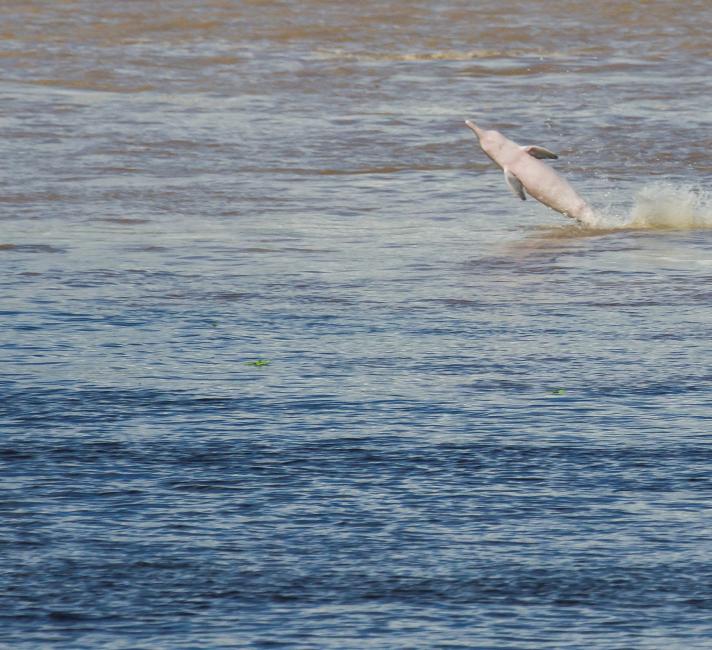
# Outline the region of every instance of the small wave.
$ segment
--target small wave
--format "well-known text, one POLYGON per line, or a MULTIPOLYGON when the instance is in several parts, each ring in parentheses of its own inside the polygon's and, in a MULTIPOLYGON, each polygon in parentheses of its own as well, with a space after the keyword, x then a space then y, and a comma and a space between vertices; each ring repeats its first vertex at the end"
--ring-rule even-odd
POLYGON ((456 62, 489 59, 532 57, 543 59, 563 58, 565 56, 562 52, 531 49, 488 49, 454 50, 444 50, 413 52, 351 52, 340 49, 328 49, 320 48, 314 52, 319 58, 345 61, 366 62, 412 62, 445 61, 456 62))

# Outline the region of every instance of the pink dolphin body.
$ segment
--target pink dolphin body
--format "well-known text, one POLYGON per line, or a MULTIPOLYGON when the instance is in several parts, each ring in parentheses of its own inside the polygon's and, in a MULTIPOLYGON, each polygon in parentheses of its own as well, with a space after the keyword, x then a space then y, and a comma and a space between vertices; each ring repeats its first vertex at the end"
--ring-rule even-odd
POLYGON ((512 191, 523 200, 526 200, 525 192, 543 204, 587 226, 594 226, 596 221, 595 213, 566 180, 539 159, 557 159, 557 155, 540 146, 520 146, 507 138, 497 131, 480 129, 473 121, 465 120, 466 125, 476 134, 481 148, 490 159, 503 169, 506 181, 512 191))

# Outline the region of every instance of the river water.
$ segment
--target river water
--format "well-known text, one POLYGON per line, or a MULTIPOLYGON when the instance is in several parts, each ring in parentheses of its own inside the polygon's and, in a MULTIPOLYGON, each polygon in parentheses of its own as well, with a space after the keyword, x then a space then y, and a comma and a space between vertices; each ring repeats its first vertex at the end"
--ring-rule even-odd
POLYGON ((712 204, 709 197, 712 8, 707 0, 631 2, 456 0, 354 2, 9 0, 0 4, 0 261, 2 265, 0 311, 0 648, 147 649, 228 648, 709 648, 712 641, 712 283, 712 204), (552 163, 602 215, 599 230, 583 229, 533 200, 517 201, 464 124, 468 117, 523 144, 543 145, 562 156, 552 163))

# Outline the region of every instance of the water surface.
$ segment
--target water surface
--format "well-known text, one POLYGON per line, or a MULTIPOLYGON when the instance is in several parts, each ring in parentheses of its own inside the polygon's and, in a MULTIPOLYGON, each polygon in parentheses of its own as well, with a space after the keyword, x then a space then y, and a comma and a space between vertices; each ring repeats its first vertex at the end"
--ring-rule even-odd
POLYGON ((708 2, 407 2, 105 2, 4 2, 0 32, 0 109, 1 415, 0 646, 10 648, 572 648, 707 648, 712 635, 711 428, 712 213, 709 197, 710 8, 708 2), (471 117, 523 144, 540 144, 561 154, 554 166, 605 216, 600 230, 583 230, 536 202, 515 200, 464 124, 471 117))

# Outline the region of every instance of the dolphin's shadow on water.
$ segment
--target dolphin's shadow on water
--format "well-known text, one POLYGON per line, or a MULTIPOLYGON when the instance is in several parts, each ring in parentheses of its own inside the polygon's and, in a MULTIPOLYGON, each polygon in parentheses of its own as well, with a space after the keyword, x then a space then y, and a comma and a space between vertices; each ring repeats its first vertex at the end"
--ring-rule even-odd
POLYGON ((583 227, 576 224, 530 227, 521 239, 504 245, 498 255, 481 261, 497 267, 506 260, 517 267, 520 272, 538 273, 543 271, 554 272, 570 267, 572 258, 582 258, 612 253, 617 256, 646 250, 666 253, 668 247, 677 247, 684 241, 689 246, 693 241, 699 244, 709 241, 710 225, 706 224, 686 227, 663 225, 648 226, 632 225, 596 229, 583 227))
POLYGON ((510 244, 506 248, 506 253, 521 260, 548 257, 557 257, 585 250, 591 252, 599 250, 630 250, 638 247, 630 235, 636 235, 646 232, 640 228, 624 227, 594 229, 582 227, 576 224, 565 224, 557 226, 539 226, 531 228, 524 238, 510 244), (587 240, 595 240, 595 246, 583 244, 587 240))
POLYGON ((533 228, 529 236, 530 239, 537 239, 550 242, 573 240, 575 241, 585 239, 605 237, 623 233, 640 231, 641 229, 628 226, 597 228, 587 228, 574 224, 568 224, 556 225, 538 226, 533 228))

